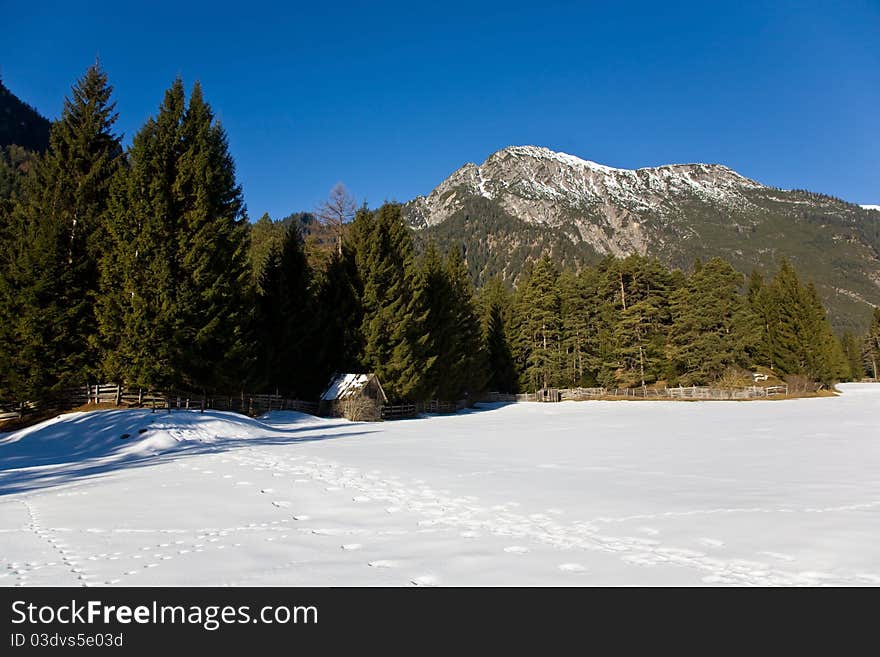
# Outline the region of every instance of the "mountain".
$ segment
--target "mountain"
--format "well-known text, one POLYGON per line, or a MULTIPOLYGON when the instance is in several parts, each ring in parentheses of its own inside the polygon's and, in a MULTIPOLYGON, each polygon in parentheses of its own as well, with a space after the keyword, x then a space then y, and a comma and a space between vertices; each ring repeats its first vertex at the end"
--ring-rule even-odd
POLYGON ((20 100, 0 80, 0 148, 15 144, 31 151, 43 152, 48 148, 50 122, 29 105, 20 100))
POLYGON ((426 196, 418 197, 404 205, 404 214, 420 241, 435 240, 440 247, 464 246, 473 277, 479 283, 496 274, 513 282, 528 261, 547 251, 562 265, 575 266, 596 261, 605 256, 651 255, 674 267, 689 268, 696 258, 724 257, 746 275, 754 268, 768 273, 775 271, 780 257, 787 256, 805 277, 814 282, 827 305, 836 328, 861 330, 868 325, 871 305, 880 305, 880 213, 829 196, 800 190, 770 188, 719 164, 681 164, 631 170, 614 168, 537 146, 512 146, 496 152, 480 165, 466 163, 426 196))

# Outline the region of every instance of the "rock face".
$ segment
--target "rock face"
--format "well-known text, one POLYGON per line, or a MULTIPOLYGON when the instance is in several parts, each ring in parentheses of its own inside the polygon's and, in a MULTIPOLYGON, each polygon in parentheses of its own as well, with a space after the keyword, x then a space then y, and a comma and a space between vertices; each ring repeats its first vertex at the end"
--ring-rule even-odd
POLYGON ((717 164, 681 164, 631 170, 614 168, 537 146, 512 146, 493 153, 482 165, 464 164, 428 195, 416 198, 404 206, 404 215, 421 239, 434 239, 442 246, 461 245, 467 252, 469 264, 477 282, 494 275, 515 280, 527 260, 549 251, 562 264, 575 266, 607 255, 622 256, 633 254, 656 256, 671 266, 688 267, 695 258, 724 257, 746 274, 754 268, 772 272, 781 256, 789 257, 804 275, 815 282, 830 308, 837 327, 858 328, 866 323, 870 305, 880 305, 880 212, 823 195, 768 187, 717 164))

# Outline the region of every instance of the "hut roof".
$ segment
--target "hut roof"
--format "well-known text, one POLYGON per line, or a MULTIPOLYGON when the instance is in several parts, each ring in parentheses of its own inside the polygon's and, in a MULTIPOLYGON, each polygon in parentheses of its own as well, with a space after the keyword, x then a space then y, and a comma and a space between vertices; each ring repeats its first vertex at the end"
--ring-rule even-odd
POLYGON ((385 395, 378 380, 374 374, 341 373, 333 376, 328 387, 321 397, 321 401, 330 401, 346 399, 360 394, 372 379, 376 379, 377 387, 384 402, 385 395))

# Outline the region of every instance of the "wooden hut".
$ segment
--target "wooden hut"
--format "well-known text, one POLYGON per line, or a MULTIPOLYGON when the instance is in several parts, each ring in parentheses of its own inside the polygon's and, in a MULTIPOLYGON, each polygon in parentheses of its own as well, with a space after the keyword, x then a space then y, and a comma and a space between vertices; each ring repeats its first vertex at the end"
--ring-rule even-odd
POLYGON ((387 398, 377 376, 372 373, 343 373, 334 375, 319 402, 319 414, 326 417, 343 417, 355 421, 380 421, 382 417, 382 406, 387 403, 387 398))

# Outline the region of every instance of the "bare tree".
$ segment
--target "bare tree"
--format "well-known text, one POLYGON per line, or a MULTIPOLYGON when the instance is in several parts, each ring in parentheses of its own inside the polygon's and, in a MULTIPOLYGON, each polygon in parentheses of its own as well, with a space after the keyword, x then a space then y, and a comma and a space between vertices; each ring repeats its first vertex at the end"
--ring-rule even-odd
POLYGON ((354 199, 344 184, 339 181, 331 190, 327 199, 319 207, 316 213, 320 221, 325 225, 331 228, 336 237, 337 254, 342 255, 342 241, 343 225, 354 217, 357 207, 354 199))

